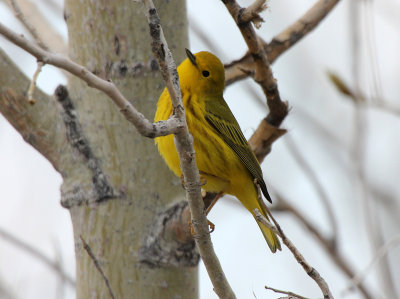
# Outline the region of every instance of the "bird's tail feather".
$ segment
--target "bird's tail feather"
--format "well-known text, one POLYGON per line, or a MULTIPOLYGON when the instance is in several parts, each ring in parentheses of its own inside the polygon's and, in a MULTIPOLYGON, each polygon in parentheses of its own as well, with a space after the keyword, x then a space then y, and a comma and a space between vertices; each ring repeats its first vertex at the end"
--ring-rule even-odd
MULTIPOLYGON (((274 253, 278 250, 281 250, 281 245, 279 240, 276 234, 270 229, 261 223, 260 224, 257 220, 257 224, 258 224, 267 243, 272 253, 274 253)), ((265 216, 268 220, 268 216, 264 215, 265 216)))
MULTIPOLYGON (((281 245, 279 240, 276 234, 269 228, 263 224, 257 221, 257 223, 259 226, 267 243, 270 248, 270 249, 274 254, 277 250, 281 250, 281 245)), ((268 217, 264 207, 264 203, 259 203, 260 209, 260 213, 269 220, 269 217, 268 217)), ((257 199, 259 200, 257 201, 261 200, 263 199, 257 199)))

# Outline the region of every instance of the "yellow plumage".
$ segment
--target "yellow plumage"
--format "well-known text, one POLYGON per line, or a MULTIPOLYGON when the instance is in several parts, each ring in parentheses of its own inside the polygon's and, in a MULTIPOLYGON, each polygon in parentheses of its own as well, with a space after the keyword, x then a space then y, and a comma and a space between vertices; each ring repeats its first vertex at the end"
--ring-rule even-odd
MULTIPOLYGON (((262 176, 261 169, 242 132, 237 122, 223 98, 223 92, 225 80, 224 75, 224 67, 218 58, 209 52, 200 52, 194 55, 187 50, 188 57, 178 68, 183 101, 185 108, 187 124, 194 140, 194 148, 196 155, 196 162, 202 177, 206 179, 206 183, 203 187, 206 191, 215 192, 222 192, 233 195, 239 199, 246 208, 253 214, 253 209, 258 208, 263 215, 267 217, 263 207, 259 205, 257 198, 257 190, 254 184, 254 179, 257 179, 266 198, 271 201, 262 176)), ((182 175, 179 159, 174 143, 174 135, 170 135, 162 137, 158 137, 155 141, 162 156, 171 170, 178 176, 182 175)), ((157 107, 155 121, 167 120, 172 114, 172 104, 166 88, 161 95, 157 107)), ((274 233, 266 227, 259 224, 261 230, 272 252, 281 249, 279 241, 274 233)))

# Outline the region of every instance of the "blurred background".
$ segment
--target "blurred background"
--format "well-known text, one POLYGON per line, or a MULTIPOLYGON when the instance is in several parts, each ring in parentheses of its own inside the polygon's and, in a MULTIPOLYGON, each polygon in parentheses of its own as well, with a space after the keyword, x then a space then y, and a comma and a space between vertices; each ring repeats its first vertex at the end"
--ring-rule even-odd
MULTIPOLYGON (((290 112, 282 126, 288 133, 274 143, 272 150, 262 164, 265 179, 275 202, 272 210, 282 228, 308 261, 326 280, 336 298, 365 298, 358 290, 349 290, 351 273, 361 281, 371 298, 400 298, 400 158, 400 104, 399 97, 400 63, 398 57, 400 50, 400 2, 395 0, 354 0, 341 2, 315 30, 282 55, 272 66, 282 98, 289 102, 290 112), (337 88, 344 83, 351 92, 344 93, 337 88)), ((0 114, 0 185, 1 189, 0 230, 0 298, 74 298, 74 286, 54 272, 44 259, 73 279, 75 269, 73 235, 69 212, 61 207, 59 190, 61 178, 47 161, 25 142, 0 114)), ((234 197, 225 196, 214 208, 208 218, 217 226, 211 237, 224 271, 238 298, 278 298, 277 294, 263 287, 267 286, 297 293, 310 298, 320 297, 320 291, 286 248, 274 255, 270 253, 253 219, 234 197)), ((190 47, 193 52, 211 50, 225 63, 241 58, 247 50, 244 40, 222 2, 212 0, 188 1, 188 15, 190 27, 190 47)), ((225 98, 248 139, 268 112, 261 88, 250 78, 226 87, 225 98)), ((262 16, 265 21, 257 33, 267 42, 304 14, 316 2, 308 0, 271 0, 262 16)), ((67 37, 62 0, 38 0, 34 3, 65 41, 67 37)), ((28 77, 32 77, 36 67, 36 60, 0 36, 0 47, 16 60, 28 77)), ((38 80, 38 86, 51 95, 59 83, 68 83, 62 73, 50 66, 45 66, 38 80)), ((18 33, 26 33, 9 8, 7 0, 0 2, 0 20, 18 33)), ((202 299, 217 298, 202 264, 200 270, 200 294, 202 299)), ((253 1, 240 1, 241 6, 248 6, 253 1)))

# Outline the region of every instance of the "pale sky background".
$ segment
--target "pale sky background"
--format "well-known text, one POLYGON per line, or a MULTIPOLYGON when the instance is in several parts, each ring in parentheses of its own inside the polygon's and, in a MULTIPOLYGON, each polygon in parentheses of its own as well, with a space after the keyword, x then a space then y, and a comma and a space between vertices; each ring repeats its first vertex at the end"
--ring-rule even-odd
MULTIPOLYGON (((287 135, 274 143, 272 151, 262 165, 265 179, 270 190, 276 190, 299 209, 314 224, 327 234, 332 231, 323 205, 310 180, 288 149, 287 137, 294 142, 300 155, 304 157, 317 176, 327 194, 339 226, 339 249, 357 272, 365 268, 373 257, 366 226, 365 208, 361 184, 357 178, 352 156, 356 131, 354 106, 350 100, 339 94, 328 80, 326 70, 332 70, 353 86, 352 69, 353 65, 350 23, 352 18, 348 1, 342 1, 315 31, 279 58, 273 67, 281 95, 289 103, 291 110, 283 125, 288 131, 287 135)), ((68 211, 59 204, 61 178, 47 161, 38 154, 0 115, 0 183, 1 191, 0 228, 33 246, 51 259, 59 260, 66 272, 73 276, 75 269, 72 227, 68 211)), ((286 248, 276 254, 271 254, 256 224, 248 212, 233 199, 223 198, 214 208, 208 218, 217 225, 211 239, 226 275, 238 298, 276 298, 280 296, 264 289, 265 285, 297 293, 312 298, 322 297, 319 290, 286 248)), ((362 91, 370 97, 377 98, 400 110, 399 92, 400 64, 398 59, 400 51, 400 2, 396 0, 379 0, 360 5, 360 78, 362 91)), ((373 212, 373 221, 377 220, 386 241, 400 234, 400 159, 400 114, 374 108, 366 108, 365 115, 367 120, 364 165, 367 187, 385 193, 389 199, 370 196, 373 212)), ((0 237, 0 289, 7 289, 16 298, 55 298, 60 284, 55 274, 39 261, 0 237)), ((215 53, 225 62, 240 58, 246 50, 244 41, 222 2, 213 0, 193 0, 188 3, 189 19, 200 25, 219 50, 215 53)), ((287 236, 326 280, 336 298, 363 298, 356 292, 343 296, 348 279, 328 257, 308 231, 289 214, 275 214, 287 236)), ((226 89, 225 97, 246 136, 250 136, 266 113, 265 108, 256 102, 246 91, 249 84, 263 98, 262 90, 249 79, 226 89)), ((258 33, 267 41, 301 16, 315 2, 308 0, 270 0, 269 9, 261 14, 266 21, 258 33)), ((0 37, 0 47, 16 58, 26 74, 31 77, 36 67, 36 60, 0 37)), ((46 66, 40 75, 37 85, 51 95, 56 86, 67 81, 54 67, 46 66)), ((202 264, 200 270, 200 293, 202 299, 217 298, 202 264)), ((389 259, 394 282, 400 281, 400 246, 390 249, 389 259)), ((0 1, 0 20, 18 32, 24 32, 15 20, 4 1, 0 1)), ((376 270, 372 270, 367 277, 367 285, 375 298, 384 298, 376 270)), ((56 29, 66 38, 66 28, 62 18, 44 5, 45 15, 50 17, 56 29)), ((190 30, 191 51, 212 50, 190 30)), ((63 298, 74 298, 74 290, 66 286, 63 298)), ((251 1, 240 1, 241 6, 247 6, 251 1)))

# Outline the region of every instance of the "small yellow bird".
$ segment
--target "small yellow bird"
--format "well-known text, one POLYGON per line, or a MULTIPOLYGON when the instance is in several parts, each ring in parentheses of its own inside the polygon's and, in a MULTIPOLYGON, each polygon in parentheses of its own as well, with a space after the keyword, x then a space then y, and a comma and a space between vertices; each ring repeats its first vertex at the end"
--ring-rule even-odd
MULTIPOLYGON (((205 51, 194 54, 186 49, 187 58, 177 68, 179 76, 182 95, 189 130, 193 137, 197 165, 201 176, 206 182, 202 189, 212 192, 222 192, 237 197, 246 208, 253 214, 255 207, 267 218, 266 210, 259 204, 257 197, 258 193, 254 181, 256 179, 266 199, 271 202, 263 177, 260 166, 230 109, 223 98, 223 93, 225 82, 225 74, 223 64, 215 55, 205 51)), ((154 139, 161 155, 171 170, 178 176, 182 176, 179 159, 174 143, 174 135, 169 135, 154 139)), ((172 105, 168 91, 165 89, 159 99, 155 116, 155 121, 167 120, 172 114, 172 105)), ((276 234, 265 226, 257 222, 272 252, 282 248, 276 234)))

